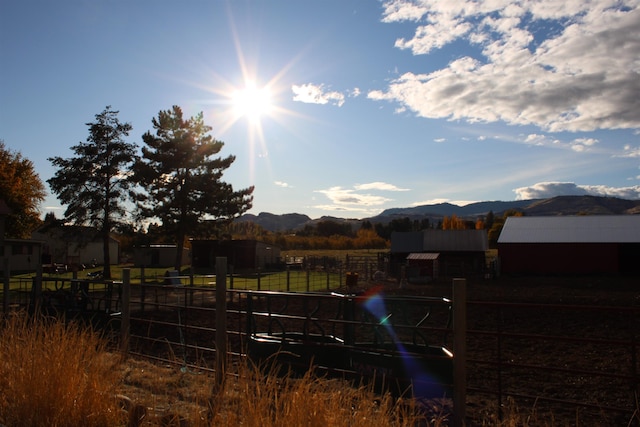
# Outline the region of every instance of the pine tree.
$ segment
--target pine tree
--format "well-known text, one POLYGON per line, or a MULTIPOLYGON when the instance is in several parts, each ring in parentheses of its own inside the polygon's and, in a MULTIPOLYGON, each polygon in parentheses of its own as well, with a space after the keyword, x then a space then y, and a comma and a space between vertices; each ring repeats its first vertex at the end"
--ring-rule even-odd
POLYGON ((186 238, 199 232, 199 228, 206 219, 209 226, 213 220, 225 224, 250 209, 252 205, 254 186, 234 192, 233 186, 221 180, 223 173, 235 160, 235 156, 215 157, 223 147, 224 143, 213 138, 209 133, 213 129, 204 123, 202 112, 189 119, 183 119, 183 113, 180 107, 174 105, 171 110, 161 111, 152 121, 155 132, 146 132, 143 136, 142 158, 135 164, 133 180, 139 185, 142 191, 136 194, 140 217, 148 220, 158 218, 161 222, 164 230, 174 237, 177 247, 175 267, 178 271, 182 264, 182 254, 186 238))
POLYGON ((76 157, 67 158, 55 157, 47 159, 58 169, 53 177, 47 181, 62 204, 67 206, 64 219, 78 225, 89 225, 95 227, 102 238, 103 246, 103 278, 111 279, 110 265, 111 261, 109 247, 111 233, 115 227, 126 219, 127 211, 125 204, 130 186, 127 176, 130 167, 136 159, 137 145, 123 141, 133 128, 130 123, 121 123, 117 117, 118 113, 107 106, 104 111, 95 116, 95 122, 86 123, 89 128, 89 135, 86 141, 71 147, 76 157))

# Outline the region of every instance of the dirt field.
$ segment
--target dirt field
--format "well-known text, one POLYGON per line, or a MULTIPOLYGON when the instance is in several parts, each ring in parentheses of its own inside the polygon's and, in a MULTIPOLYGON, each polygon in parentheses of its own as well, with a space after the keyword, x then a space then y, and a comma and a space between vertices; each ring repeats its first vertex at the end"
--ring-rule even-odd
MULTIPOLYGON (((638 425, 640 420, 635 414, 634 392, 638 391, 638 373, 640 369, 637 350, 627 344, 640 338, 640 320, 636 309, 640 309, 640 279, 619 277, 503 277, 495 279, 467 280, 468 312, 467 357, 468 385, 467 412, 470 424, 495 425, 501 415, 507 418, 515 412, 524 414, 530 425, 583 425, 587 426, 638 425), (582 402, 585 406, 575 406, 571 401, 582 402), (508 394, 521 395, 510 399, 508 394)), ((386 294, 452 297, 452 281, 443 281, 426 284, 400 286, 394 282, 384 282, 383 289, 386 294)), ((174 393, 167 397, 174 402, 160 405, 178 406, 174 393)), ((360 283, 359 290, 364 291, 375 284, 360 283)), ((190 377, 182 372, 180 385, 190 377)), ((133 378, 134 368, 128 375, 133 378)))

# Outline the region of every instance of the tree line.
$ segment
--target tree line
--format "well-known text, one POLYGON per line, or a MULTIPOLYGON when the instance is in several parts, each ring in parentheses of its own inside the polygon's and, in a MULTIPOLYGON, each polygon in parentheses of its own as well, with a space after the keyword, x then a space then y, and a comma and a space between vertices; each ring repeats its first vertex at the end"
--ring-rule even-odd
MULTIPOLYGON (((86 140, 71 147, 73 157, 52 157, 48 159, 56 169, 54 176, 47 181, 52 191, 66 208, 63 219, 57 219, 52 213, 45 216, 45 223, 51 225, 67 224, 94 227, 102 238, 104 255, 104 278, 110 278, 109 239, 115 233, 124 250, 155 243, 171 243, 177 246, 175 268, 179 269, 182 264, 183 247, 191 237, 225 239, 251 238, 286 249, 387 249, 392 232, 417 231, 429 229, 487 229, 490 247, 495 245, 506 216, 521 214, 513 210, 497 218, 492 212, 474 221, 451 216, 434 223, 427 219, 396 218, 386 223, 372 223, 365 219, 357 230, 347 222, 324 220, 295 231, 271 233, 252 223, 233 221, 252 207, 254 186, 238 190, 222 180, 223 174, 235 162, 235 156, 218 156, 225 143, 210 136, 211 127, 205 124, 202 113, 186 119, 178 105, 159 113, 152 120, 152 129, 142 135, 143 147, 125 140, 132 130, 131 123, 121 122, 116 111, 107 106, 88 126, 89 134, 86 140)), ((32 162, 6 148, 0 139, 0 212, 6 215, 6 238, 27 238, 41 223, 38 207, 46 195, 45 187, 35 171, 32 162)))
MULTIPOLYGON (((180 107, 174 106, 169 110, 161 111, 152 120, 153 131, 147 131, 142 137, 143 146, 125 141, 132 129, 131 123, 121 122, 117 112, 108 106, 88 124, 89 134, 86 140, 71 147, 74 155, 68 158, 52 157, 48 159, 56 169, 54 176, 47 181, 52 191, 66 208, 62 222, 66 224, 94 227, 102 237, 104 256, 104 278, 110 278, 109 240, 113 232, 140 231, 152 224, 177 245, 175 268, 182 266, 182 249, 188 237, 208 232, 211 225, 226 225, 252 207, 254 186, 235 191, 232 185, 222 180, 223 174, 235 160, 235 156, 217 156, 225 144, 209 134, 212 128, 205 124, 202 113, 186 119, 180 107)), ((44 186, 33 169, 33 165, 5 148, 2 143, 0 152, 3 172, 0 176, 0 198, 7 204, 8 218, 7 237, 27 237, 36 223, 37 207, 45 198, 44 186), (27 194, 30 200, 20 199, 15 195, 25 187, 33 191, 27 194), (26 166, 31 175, 19 171, 20 166, 26 166), (5 163, 16 167, 5 169, 5 163)), ((54 222, 56 217, 48 217, 49 222, 54 222)))

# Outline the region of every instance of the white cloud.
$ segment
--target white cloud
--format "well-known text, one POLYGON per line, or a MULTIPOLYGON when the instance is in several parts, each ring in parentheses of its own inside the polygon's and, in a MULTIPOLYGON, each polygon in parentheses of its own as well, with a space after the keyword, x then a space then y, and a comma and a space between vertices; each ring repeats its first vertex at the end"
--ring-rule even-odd
POLYGON ((274 181, 274 184, 277 186, 284 188, 291 188, 291 187, 288 183, 280 181, 274 181))
MULTIPOLYGON (((463 57, 452 61, 444 68, 425 74, 407 71, 389 84, 385 90, 375 90, 368 93, 369 99, 395 102, 423 117, 478 122, 502 121, 516 125, 535 125, 550 131, 589 131, 597 129, 640 128, 640 36, 640 4, 636 1, 584 0, 544 0, 515 3, 511 0, 478 1, 474 0, 445 1, 435 0, 388 0, 384 2, 383 22, 417 22, 413 38, 396 40, 397 48, 410 50, 414 55, 427 54, 456 40, 480 47, 482 54, 477 57, 463 57)), ((581 144, 574 149, 583 150, 589 145, 581 144)))
POLYGON ((330 200, 331 205, 316 206, 316 208, 321 208, 325 210, 344 211, 367 211, 371 212, 376 209, 393 200, 385 197, 360 191, 377 190, 384 189, 390 191, 407 191, 396 187, 381 183, 373 183, 357 186, 351 189, 338 186, 323 190, 317 190, 316 192, 323 194, 330 200))
POLYGON ((319 85, 308 83, 309 84, 297 85, 293 85, 291 88, 294 95, 293 100, 305 103, 320 104, 324 105, 330 103, 339 107, 343 105, 345 101, 345 94, 335 91, 327 91, 324 85, 320 84, 319 85))
POLYGON ((408 189, 400 188, 392 184, 387 183, 383 182, 371 182, 373 183, 362 184, 358 184, 353 187, 357 190, 371 190, 392 191, 409 191, 408 189))
POLYGON ((632 158, 640 158, 640 147, 634 147, 630 145, 626 145, 625 144, 623 153, 619 155, 613 156, 615 157, 632 158))
POLYGON ((434 142, 438 143, 442 143, 446 142, 446 138, 437 138, 433 140, 435 141, 434 142))
POLYGON ((559 196, 574 195, 586 195, 614 197, 633 200, 640 199, 640 186, 620 187, 610 187, 602 185, 579 185, 569 182, 541 182, 530 186, 513 189, 516 194, 516 200, 542 199, 559 196))
POLYGON ((348 212, 357 212, 372 215, 378 214, 386 203, 393 201, 393 199, 371 193, 377 191, 405 192, 411 190, 398 187, 392 184, 379 181, 354 185, 353 188, 346 188, 339 186, 332 187, 328 189, 314 191, 325 195, 331 203, 313 206, 314 208, 327 211, 348 212))

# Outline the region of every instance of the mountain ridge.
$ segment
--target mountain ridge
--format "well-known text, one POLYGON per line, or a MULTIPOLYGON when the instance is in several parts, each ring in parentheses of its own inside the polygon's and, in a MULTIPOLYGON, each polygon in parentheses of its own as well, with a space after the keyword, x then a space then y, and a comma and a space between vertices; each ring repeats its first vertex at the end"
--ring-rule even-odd
POLYGON ((630 200, 611 197, 591 196, 556 196, 551 198, 509 201, 487 201, 477 202, 461 206, 449 203, 430 204, 405 208, 394 208, 386 209, 376 216, 360 219, 339 218, 331 216, 323 216, 314 220, 305 214, 295 213, 284 214, 280 215, 262 212, 257 215, 251 214, 242 215, 236 222, 253 222, 267 230, 273 232, 296 231, 307 225, 312 225, 325 220, 348 222, 356 227, 365 220, 374 223, 387 223, 393 220, 407 217, 413 220, 427 219, 436 223, 446 216, 450 217, 454 215, 462 219, 475 220, 486 215, 491 211, 496 216, 502 216, 507 210, 516 210, 530 216, 569 215, 601 215, 640 214, 640 200, 630 200))

